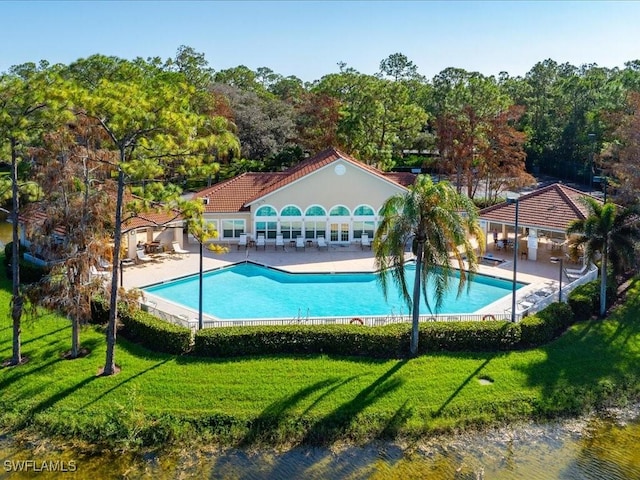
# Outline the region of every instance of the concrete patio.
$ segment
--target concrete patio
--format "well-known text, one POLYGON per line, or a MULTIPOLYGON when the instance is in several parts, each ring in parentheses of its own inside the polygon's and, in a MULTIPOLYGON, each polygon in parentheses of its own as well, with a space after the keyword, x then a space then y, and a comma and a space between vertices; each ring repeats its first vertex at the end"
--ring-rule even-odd
MULTIPOLYGON (((314 246, 302 249, 287 246, 276 250, 272 244, 263 249, 237 247, 232 245, 227 253, 218 254, 203 248, 203 271, 207 271, 243 261, 249 261, 274 267, 294 273, 311 272, 323 273, 336 272, 375 272, 373 252, 369 249, 361 249, 359 244, 345 245, 331 245, 326 249, 319 249, 314 246)), ((125 266, 123 270, 123 284, 125 288, 140 288, 186 276, 197 274, 199 270, 199 245, 184 243, 189 253, 163 255, 155 261, 139 265, 125 266)), ((551 263, 550 259, 564 254, 541 245, 537 260, 533 261, 517 256, 517 281, 528 284, 517 290, 516 299, 518 303, 534 292, 542 289, 553 290, 553 299, 557 300, 557 293, 560 265, 551 263)), ((169 320, 192 326, 198 316, 198 312, 168 300, 148 294, 144 298, 145 308, 169 320)), ((497 265, 479 265, 479 273, 511 281, 513 277, 513 251, 497 250, 489 237, 485 255, 505 261, 497 265)), ((490 314, 502 318, 509 318, 513 296, 508 295, 476 312, 476 316, 490 314)), ((570 280, 563 276, 563 297, 569 286, 570 280)), ((220 323, 213 317, 203 315, 205 322, 220 323)), ((517 308, 516 312, 519 319, 526 312, 517 308)), ((565 262, 563 267, 574 268, 578 266, 565 262)))

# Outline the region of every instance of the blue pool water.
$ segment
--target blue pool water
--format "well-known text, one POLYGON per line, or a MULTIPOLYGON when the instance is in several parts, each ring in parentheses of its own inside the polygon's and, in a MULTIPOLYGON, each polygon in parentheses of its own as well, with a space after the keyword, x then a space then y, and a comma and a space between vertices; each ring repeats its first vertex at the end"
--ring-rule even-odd
MULTIPOLYGON (((408 314, 409 310, 394 283, 390 280, 387 301, 378 282, 378 275, 373 273, 293 274, 248 263, 242 263, 203 274, 203 312, 220 319, 291 318, 301 317, 363 316, 372 315, 408 314)), ((476 274, 468 292, 465 288, 460 297, 456 298, 457 278, 451 282, 452 288, 447 294, 439 313, 471 313, 511 293, 512 282, 476 274)), ((166 283, 145 287, 144 291, 198 311, 198 274, 166 283)), ((414 265, 407 265, 408 284, 411 292, 415 270, 414 265)), ((421 313, 429 313, 422 298, 421 313)))

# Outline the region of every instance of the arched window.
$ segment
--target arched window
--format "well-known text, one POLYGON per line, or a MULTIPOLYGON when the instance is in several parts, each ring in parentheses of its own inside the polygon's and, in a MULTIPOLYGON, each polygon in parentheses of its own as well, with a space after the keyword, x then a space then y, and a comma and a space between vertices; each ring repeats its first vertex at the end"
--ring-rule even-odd
POLYGON ((263 234, 265 238, 275 239, 277 232, 277 213, 276 209, 268 205, 264 205, 257 210, 255 215, 257 220, 255 223, 255 233, 256 237, 263 234))
POLYGON ((329 238, 330 242, 338 242, 342 243, 350 241, 350 235, 351 225, 350 210, 346 207, 342 205, 338 205, 331 208, 330 213, 329 227, 330 231, 330 236, 329 238))
POLYGON ((289 205, 284 207, 281 211, 280 232, 284 239, 294 239, 301 235, 302 235, 302 212, 300 208, 294 205, 289 205))
POLYGON ((314 205, 307 208, 305 212, 305 223, 304 221, 305 235, 305 239, 315 239, 322 235, 326 240, 327 236, 327 223, 326 218, 327 214, 325 208, 318 205, 314 205))
POLYGON ((284 207, 281 212, 281 216, 302 216, 302 213, 299 207, 293 205, 289 205, 289 206, 284 207))
POLYGON ((350 212, 348 208, 344 206, 340 205, 333 207, 330 212, 330 216, 350 216, 350 212))
POLYGON ((275 217, 277 216, 277 212, 273 207, 265 205, 265 206, 260 207, 256 212, 255 216, 265 217, 271 217, 271 216, 275 217))
POLYGON ((353 236, 356 240, 362 238, 362 234, 364 233, 368 234, 369 238, 372 239, 375 231, 375 212, 373 208, 368 205, 359 205, 354 211, 353 232, 353 236))
POLYGON ((323 207, 316 205, 310 207, 306 209, 305 215, 306 217, 313 216, 327 216, 326 211, 323 207))

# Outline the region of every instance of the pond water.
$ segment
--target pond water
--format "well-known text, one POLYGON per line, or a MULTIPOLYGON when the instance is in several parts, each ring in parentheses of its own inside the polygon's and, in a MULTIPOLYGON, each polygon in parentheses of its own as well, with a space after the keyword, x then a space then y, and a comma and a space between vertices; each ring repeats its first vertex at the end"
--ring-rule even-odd
POLYGON ((55 478, 94 479, 128 478, 133 479, 205 478, 218 479, 376 479, 392 480, 420 479, 441 480, 448 479, 545 480, 550 479, 573 480, 593 479, 604 480, 625 480, 640 479, 640 417, 636 406, 633 411, 619 412, 617 416, 501 429, 487 433, 433 439, 423 443, 409 446, 386 443, 371 444, 363 447, 323 448, 297 448, 284 452, 267 451, 251 452, 232 450, 196 454, 186 449, 183 453, 142 458, 125 455, 105 455, 98 457, 86 457, 72 451, 54 452, 40 446, 29 449, 15 447, 6 439, 0 439, 0 457, 4 460, 0 470, 0 478, 22 479, 33 478, 43 474, 34 472, 35 468, 58 468, 55 478), (21 465, 23 469, 29 464, 29 471, 18 472, 21 465), (69 473, 59 474, 64 467, 69 473), (31 464, 19 463, 31 459, 31 464))
POLYGON ((4 247, 4 245, 12 240, 12 226, 7 220, 7 216, 4 212, 0 212, 0 247, 4 247))

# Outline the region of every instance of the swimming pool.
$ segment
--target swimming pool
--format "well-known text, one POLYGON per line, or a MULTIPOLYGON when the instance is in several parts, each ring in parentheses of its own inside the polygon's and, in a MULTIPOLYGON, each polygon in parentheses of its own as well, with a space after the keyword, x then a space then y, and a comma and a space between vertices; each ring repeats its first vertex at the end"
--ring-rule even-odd
MULTIPOLYGON (((203 313, 225 320, 240 319, 359 316, 378 315, 407 315, 409 310, 395 285, 391 282, 386 301, 378 281, 378 274, 369 273, 294 274, 246 262, 208 272, 203 275, 203 313)), ((512 281, 476 274, 469 290, 465 289, 460 297, 456 299, 457 279, 453 279, 451 291, 446 293, 442 308, 437 313, 471 313, 511 293, 512 281)), ((145 287, 143 291, 198 311, 198 274, 172 281, 145 287)), ((408 283, 410 290, 415 274, 415 265, 406 265, 408 283)), ((428 313, 425 301, 421 299, 421 313, 428 313)), ((525 284, 517 284, 518 289, 525 284)))

